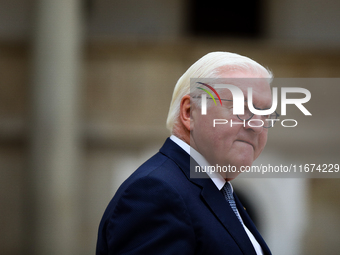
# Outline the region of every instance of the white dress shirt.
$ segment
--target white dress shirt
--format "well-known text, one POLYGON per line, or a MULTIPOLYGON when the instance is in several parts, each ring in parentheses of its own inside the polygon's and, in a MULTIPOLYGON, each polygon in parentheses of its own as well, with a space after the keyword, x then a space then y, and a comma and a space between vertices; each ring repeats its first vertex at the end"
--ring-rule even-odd
MULTIPOLYGON (((173 135, 172 136, 171 134, 170 139, 178 145, 185 151, 201 166, 208 166, 210 165, 204 157, 198 152, 185 142, 173 135)), ((226 180, 219 174, 220 173, 207 171, 206 173, 207 173, 217 188, 220 190, 222 189, 226 182, 226 180)), ((263 255, 262 249, 261 247, 253 235, 249 230, 244 224, 242 220, 242 223, 242 224, 249 238, 252 243, 257 255, 263 255)), ((231 184, 232 189, 233 191, 233 188, 231 184)), ((239 217, 242 219, 241 216, 239 217)), ((239 213, 238 210, 237 213, 239 213)))

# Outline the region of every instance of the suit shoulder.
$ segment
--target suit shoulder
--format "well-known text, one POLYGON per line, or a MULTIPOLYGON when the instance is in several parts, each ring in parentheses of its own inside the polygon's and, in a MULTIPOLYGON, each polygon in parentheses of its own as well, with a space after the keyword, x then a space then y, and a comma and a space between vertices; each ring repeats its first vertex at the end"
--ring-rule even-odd
POLYGON ((176 181, 181 178, 186 178, 182 171, 180 167, 171 159, 161 153, 157 153, 152 157, 142 164, 121 186, 123 189, 130 185, 134 182, 140 179, 146 181, 149 179, 153 179, 155 182, 158 178, 162 182, 170 183, 176 181))
POLYGON ((136 192, 140 192, 144 193, 148 192, 153 195, 157 197, 157 193, 151 193, 158 190, 158 191, 174 193, 181 193, 180 189, 184 188, 185 185, 182 184, 186 182, 186 178, 185 176, 177 164, 166 156, 160 153, 157 153, 152 157, 145 162, 129 177, 123 182, 110 202, 105 213, 106 214, 112 214, 114 209, 121 198, 126 196, 131 195, 136 192))

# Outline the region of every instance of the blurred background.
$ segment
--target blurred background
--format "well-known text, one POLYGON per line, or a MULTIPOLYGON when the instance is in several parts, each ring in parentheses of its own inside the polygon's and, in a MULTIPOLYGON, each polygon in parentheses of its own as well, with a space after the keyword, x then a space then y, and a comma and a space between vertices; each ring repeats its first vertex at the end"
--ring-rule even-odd
MULTIPOLYGON (((0 254, 12 255, 23 254, 94 254, 98 226, 105 208, 118 186, 141 163, 157 151, 169 134, 164 126, 173 89, 177 80, 194 61, 210 51, 229 51, 245 55, 270 68, 276 77, 340 78, 340 2, 336 0, 246 0, 242 1, 200 0, 15 0, 0 0, 0 241, 0 254)), ((340 250, 340 184, 339 179, 296 179, 237 179, 234 184, 272 250, 273 254, 291 255, 339 254, 340 250)), ((333 112, 327 114, 323 125, 310 127, 306 124, 302 131, 295 133, 283 132, 278 128, 270 132, 268 145, 260 159, 264 162, 311 163, 316 159, 321 163, 339 163, 339 100, 334 99, 331 105, 333 112), (333 120, 332 126, 327 125, 327 120, 333 120)), ((310 106, 317 107, 325 102, 316 99, 326 90, 321 84, 318 91, 313 91, 310 106)), ((340 90, 335 85, 332 97, 336 99, 340 90)))

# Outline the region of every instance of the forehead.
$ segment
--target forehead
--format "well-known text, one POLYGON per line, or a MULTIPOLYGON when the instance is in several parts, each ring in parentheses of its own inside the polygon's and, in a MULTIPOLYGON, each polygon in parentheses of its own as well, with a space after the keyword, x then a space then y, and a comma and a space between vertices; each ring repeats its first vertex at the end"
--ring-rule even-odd
MULTIPOLYGON (((228 74, 228 77, 222 77, 221 83, 226 84, 230 84, 238 87, 243 93, 246 101, 248 97, 248 92, 249 88, 252 88, 252 97, 255 105, 271 105, 272 98, 271 94, 271 90, 269 82, 270 80, 264 76, 249 74, 239 73, 235 73, 232 75, 228 74)), ((226 99, 232 99, 232 95, 229 89, 219 89, 220 96, 226 99)))

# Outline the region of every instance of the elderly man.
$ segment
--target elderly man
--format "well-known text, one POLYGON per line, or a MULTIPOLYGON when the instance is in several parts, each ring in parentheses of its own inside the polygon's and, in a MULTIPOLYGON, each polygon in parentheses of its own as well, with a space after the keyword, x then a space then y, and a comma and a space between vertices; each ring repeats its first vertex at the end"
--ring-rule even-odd
POLYGON ((244 114, 233 115, 233 98, 230 90, 226 89, 216 91, 214 82, 209 83, 195 82, 202 78, 222 79, 235 86, 243 92, 246 102, 248 86, 252 88, 252 104, 258 109, 268 109, 271 105, 271 92, 269 82, 272 74, 256 62, 246 57, 231 53, 221 52, 214 52, 206 55, 191 66, 178 81, 174 90, 167 121, 167 125, 172 135, 165 142, 160 151, 138 168, 121 186, 109 204, 100 223, 97 246, 97 255, 112 254, 216 254, 245 255, 272 254, 234 192, 229 181, 236 177, 242 166, 250 166, 263 150, 267 140, 267 133, 271 123, 266 121, 271 115, 263 116, 253 115, 245 105, 244 114), (211 165, 230 166, 238 170, 232 173, 224 172, 217 173, 203 172, 205 178, 193 178, 190 173, 195 166, 203 167, 211 165), (215 119, 234 121, 234 125, 212 125, 215 119), (203 113, 201 105, 205 91, 214 97, 204 95, 204 99, 207 103, 207 114, 203 113), (264 125, 249 125, 249 119, 257 120, 264 125))

